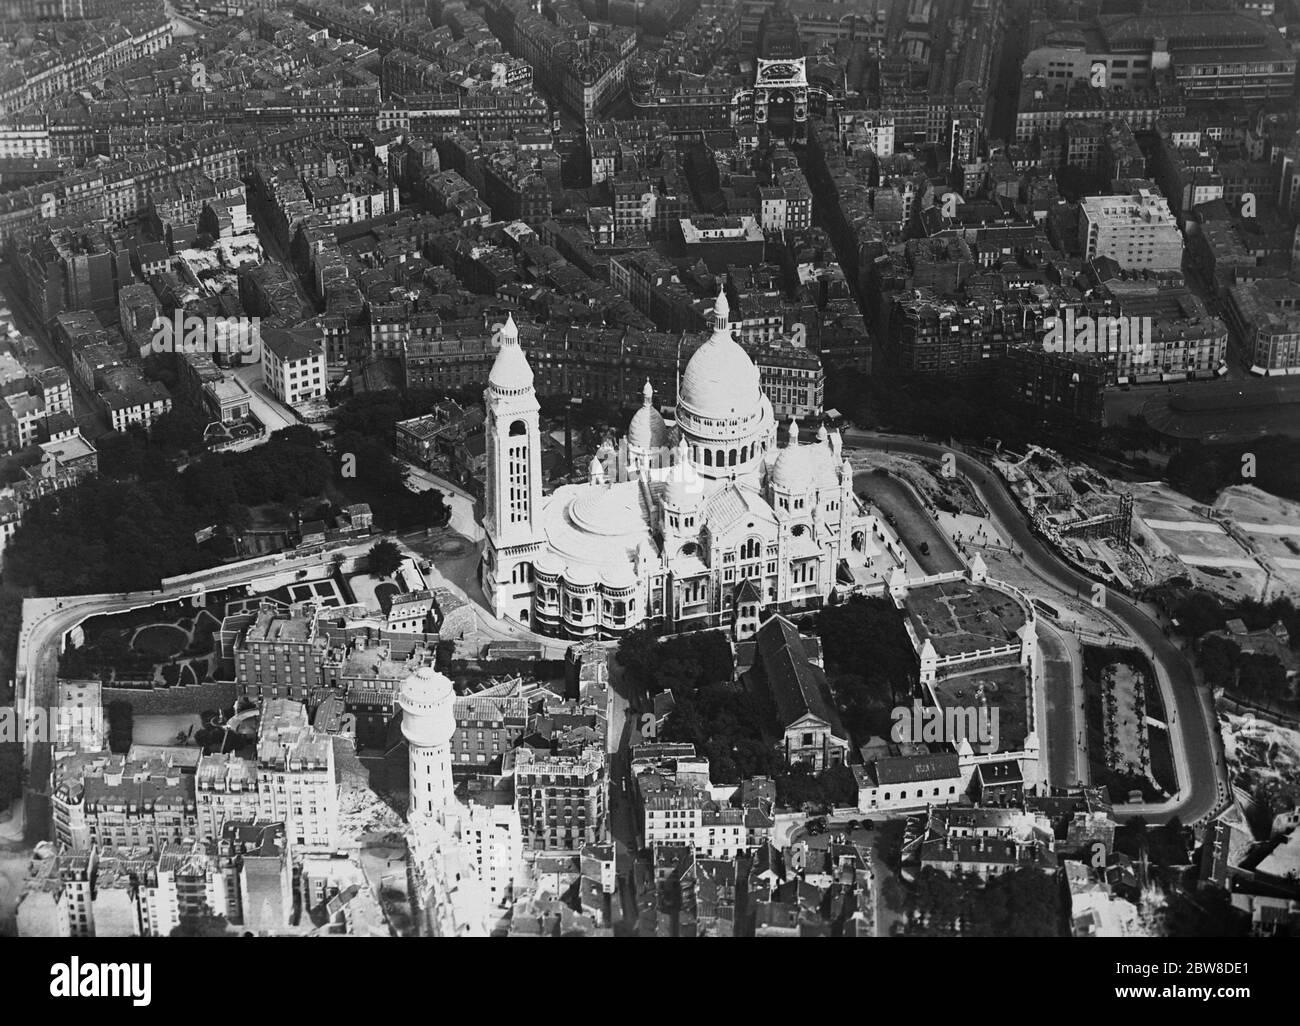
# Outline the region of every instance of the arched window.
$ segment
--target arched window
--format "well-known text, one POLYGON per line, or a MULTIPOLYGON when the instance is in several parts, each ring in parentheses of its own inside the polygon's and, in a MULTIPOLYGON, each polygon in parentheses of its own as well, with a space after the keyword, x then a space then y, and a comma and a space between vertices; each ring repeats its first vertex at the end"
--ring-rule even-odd
POLYGON ((708 449, 704 449, 704 466, 709 467, 713 466, 712 457, 712 450, 708 449))
POLYGON ((733 448, 729 450, 729 466, 735 466, 737 463, 737 450, 733 448))
POLYGON ((521 436, 527 434, 527 428, 523 420, 517 420, 512 422, 509 428, 509 436, 521 436))
POLYGON ((718 449, 716 452, 716 461, 715 465, 718 467, 722 467, 726 465, 726 452, 722 449, 718 449))

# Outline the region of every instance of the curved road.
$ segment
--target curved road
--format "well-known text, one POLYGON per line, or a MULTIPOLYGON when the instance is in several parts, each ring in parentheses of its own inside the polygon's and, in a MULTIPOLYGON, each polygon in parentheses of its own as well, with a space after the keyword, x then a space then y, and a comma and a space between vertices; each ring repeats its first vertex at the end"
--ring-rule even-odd
MULTIPOLYGON (((1167 685, 1165 695, 1171 700, 1170 727, 1180 732, 1184 757, 1178 764, 1182 795, 1176 803, 1159 807, 1159 814, 1168 818, 1176 815, 1187 825, 1213 811, 1229 791, 1212 708, 1197 685, 1187 657, 1165 634, 1154 618, 1134 601, 1111 589, 1107 594, 1107 612, 1120 621, 1160 669, 1167 685)), ((954 451, 958 468, 990 512, 990 517, 1000 532, 1022 552, 1025 564, 1042 579, 1067 593, 1090 594, 1094 581, 1068 565, 1031 530, 1013 497, 993 471, 971 457, 943 445, 904 437, 885 436, 854 430, 844 431, 845 444, 861 448, 884 449, 932 458, 954 451)), ((1115 812, 1121 817, 1155 813, 1151 806, 1125 813, 1120 806, 1115 812)))
POLYGON ((913 490, 899 477, 892 475, 880 475, 871 469, 854 473, 854 488, 860 494, 865 494, 868 500, 886 514, 887 520, 900 535, 900 540, 919 568, 926 574, 935 574, 964 569, 964 564, 946 534, 940 529, 913 490), (928 545, 928 552, 923 553, 920 548, 922 541, 928 545), (905 531, 909 537, 901 537, 905 531))

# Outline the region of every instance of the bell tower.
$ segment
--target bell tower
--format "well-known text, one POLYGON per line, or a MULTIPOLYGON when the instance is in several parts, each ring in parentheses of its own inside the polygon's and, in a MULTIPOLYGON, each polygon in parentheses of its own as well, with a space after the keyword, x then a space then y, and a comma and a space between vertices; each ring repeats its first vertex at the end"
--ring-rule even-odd
POLYGON ((481 576, 485 597, 495 614, 531 626, 533 561, 544 543, 540 523, 542 495, 539 407, 535 393, 533 372, 520 345, 517 327, 511 315, 500 333, 500 345, 484 396, 486 412, 485 432, 486 472, 484 528, 485 538, 481 576))

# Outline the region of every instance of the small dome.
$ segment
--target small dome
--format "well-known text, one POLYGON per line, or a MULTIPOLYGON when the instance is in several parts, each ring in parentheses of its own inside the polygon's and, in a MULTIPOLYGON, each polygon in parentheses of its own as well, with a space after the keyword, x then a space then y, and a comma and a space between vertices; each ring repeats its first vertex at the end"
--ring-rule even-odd
POLYGON ((772 484, 790 492, 805 492, 817 487, 836 486, 838 482, 835 461, 828 448, 820 445, 802 446, 793 441, 779 453, 772 469, 772 484))
POLYGON ((454 697, 454 686, 451 680, 431 667, 425 666, 417 670, 403 681, 400 696, 403 706, 430 707, 454 697))
POLYGON ((637 487, 626 484, 604 489, 586 489, 575 498, 568 507, 568 518, 573 525, 588 536, 609 537, 636 536, 644 532, 645 525, 640 502, 640 493, 637 487))
POLYGON ((627 438, 630 447, 645 450, 659 449, 667 444, 668 432, 666 424, 663 418, 653 405, 653 389, 648 379, 643 389, 643 405, 633 416, 628 427, 627 438))
POLYGON ((665 483, 664 503, 679 510, 692 509, 696 507, 703 495, 704 490, 700 479, 691 463, 684 461, 674 465, 665 483))

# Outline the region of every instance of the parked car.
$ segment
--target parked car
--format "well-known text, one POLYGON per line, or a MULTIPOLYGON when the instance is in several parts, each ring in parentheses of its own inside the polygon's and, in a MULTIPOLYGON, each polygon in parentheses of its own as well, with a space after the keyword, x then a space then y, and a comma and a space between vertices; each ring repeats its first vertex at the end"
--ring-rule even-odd
POLYGON ((874 823, 871 819, 867 819, 862 821, 860 825, 863 830, 870 830, 874 829, 874 823))
POLYGON ((806 826, 807 833, 811 836, 816 836, 825 832, 826 828, 826 820, 822 817, 817 817, 807 821, 806 826))

